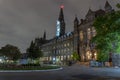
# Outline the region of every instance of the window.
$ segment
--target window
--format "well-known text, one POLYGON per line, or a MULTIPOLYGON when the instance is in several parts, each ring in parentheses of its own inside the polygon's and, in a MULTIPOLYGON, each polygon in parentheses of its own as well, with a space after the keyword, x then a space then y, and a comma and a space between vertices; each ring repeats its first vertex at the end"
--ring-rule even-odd
POLYGON ((63 56, 61 56, 61 60, 63 60, 63 56))
POLYGON ((71 43, 67 43, 67 46, 71 45, 69 44, 71 43))
POLYGON ((87 51, 86 55, 88 60, 92 59, 91 58, 91 52, 89 51, 87 51))
POLYGON ((70 55, 68 55, 67 58, 70 59, 70 55))
POLYGON ((83 31, 80 31, 80 39, 82 42, 83 38, 83 31))
POLYGON ((64 49, 64 52, 66 52, 66 49, 64 49))
POLYGON ((88 39, 91 39, 91 29, 89 27, 87 30, 87 35, 88 39))
POLYGON ((93 38, 96 34, 96 31, 94 27, 92 27, 92 32, 93 38))
POLYGON ((49 58, 51 62, 52 58, 52 57, 50 56, 49 58))
POLYGON ((66 43, 65 42, 64 47, 66 47, 66 43))
POLYGON ((70 49, 68 47, 68 53, 70 49))

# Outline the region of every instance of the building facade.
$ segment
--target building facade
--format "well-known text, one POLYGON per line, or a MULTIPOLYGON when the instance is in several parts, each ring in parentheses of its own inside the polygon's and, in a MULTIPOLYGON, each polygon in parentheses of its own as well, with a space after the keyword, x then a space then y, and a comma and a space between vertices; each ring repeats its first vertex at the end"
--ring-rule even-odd
POLYGON ((80 22, 76 15, 74 22, 74 30, 72 32, 66 33, 65 32, 65 24, 63 10, 63 6, 60 7, 60 11, 58 21, 57 19, 56 30, 56 37, 53 38, 49 40, 46 40, 46 34, 45 32, 43 38, 36 40, 39 45, 41 49, 44 54, 44 60, 47 61, 59 61, 57 62, 61 61, 62 62, 67 61, 72 59, 72 55, 74 51, 75 52, 80 56, 82 62, 83 61, 88 61, 92 59, 97 59, 97 51, 95 49, 95 44, 90 42, 91 38, 95 36, 96 35, 96 31, 93 25, 93 23, 96 17, 104 15, 107 13, 113 12, 114 11, 111 6, 108 2, 107 0, 105 4, 104 10, 100 9, 96 11, 91 11, 93 10, 89 9, 87 15, 86 13, 85 19, 81 19, 80 22))

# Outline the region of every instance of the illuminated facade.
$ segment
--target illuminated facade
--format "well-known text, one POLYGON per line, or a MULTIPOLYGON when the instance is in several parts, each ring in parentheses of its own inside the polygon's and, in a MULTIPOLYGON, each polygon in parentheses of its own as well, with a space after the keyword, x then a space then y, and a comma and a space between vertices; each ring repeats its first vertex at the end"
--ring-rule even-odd
POLYGON ((44 60, 47 61, 51 61, 55 62, 53 61, 62 62, 67 61, 72 59, 72 53, 75 52, 81 57, 81 61, 88 61, 92 59, 97 59, 97 51, 95 49, 95 45, 94 43, 90 43, 91 38, 95 36, 96 34, 96 30, 94 28, 93 23, 96 17, 100 16, 105 15, 105 13, 111 12, 114 11, 108 2, 108 0, 105 5, 105 10, 100 9, 96 11, 91 11, 93 10, 89 9, 87 15, 86 13, 85 19, 81 19, 81 21, 78 20, 76 16, 74 22, 74 28, 73 32, 65 33, 65 24, 63 10, 63 6, 61 6, 60 11, 59 17, 57 21, 56 28, 56 37, 53 38, 49 40, 45 40, 47 41, 45 43, 40 45, 40 47, 42 50, 44 54, 44 60))

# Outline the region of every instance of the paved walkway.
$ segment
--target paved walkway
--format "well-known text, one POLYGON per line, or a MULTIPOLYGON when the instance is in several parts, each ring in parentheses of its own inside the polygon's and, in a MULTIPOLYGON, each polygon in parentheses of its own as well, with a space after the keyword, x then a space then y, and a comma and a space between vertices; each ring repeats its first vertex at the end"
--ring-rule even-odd
POLYGON ((63 67, 63 69, 61 70, 53 71, 37 72, 19 72, 21 73, 15 72, 4 72, 6 73, 0 72, 0 80, 120 80, 120 68, 95 68, 81 65, 77 64, 75 64, 75 65, 63 67))
POLYGON ((65 71, 69 71, 68 70, 70 71, 66 74, 68 74, 73 78, 75 78, 72 80, 76 79, 75 80, 79 79, 78 80, 83 78, 83 80, 100 80, 98 79, 103 80, 120 80, 120 68, 112 68, 114 67, 104 68, 106 67, 102 68, 92 67, 80 65, 78 64, 76 64, 68 68, 67 67, 63 69, 65 69, 65 71))

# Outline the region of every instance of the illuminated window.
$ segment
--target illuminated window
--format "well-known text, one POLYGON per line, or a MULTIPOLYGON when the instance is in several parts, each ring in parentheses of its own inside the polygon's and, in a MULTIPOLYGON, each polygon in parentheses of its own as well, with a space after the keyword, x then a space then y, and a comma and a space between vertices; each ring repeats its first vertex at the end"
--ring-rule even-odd
POLYGON ((49 60, 47 56, 46 58, 47 62, 49 60))
POLYGON ((65 42, 64 47, 66 47, 66 43, 65 42))
POLYGON ((94 27, 92 27, 92 32, 93 38, 96 34, 96 31, 94 27))
POLYGON ((67 46, 71 45, 69 44, 71 43, 67 43, 67 46))
POLYGON ((88 39, 91 39, 91 31, 89 27, 87 30, 87 33, 88 39))
POLYGON ((95 59, 96 61, 97 58, 97 52, 94 53, 95 59))
POLYGON ((82 42, 83 38, 83 31, 80 31, 80 39, 82 42))
POLYGON ((86 55, 88 60, 90 60, 92 55, 90 51, 87 51, 86 55))
POLYGON ((60 21, 57 21, 57 27, 56 36, 59 36, 60 34, 60 21))
POLYGON ((52 58, 52 57, 50 56, 49 58, 51 62, 52 58))
POLYGON ((63 56, 61 56, 61 60, 63 60, 63 56))
POLYGON ((67 56, 65 54, 64 56, 64 60, 65 60, 67 56))

